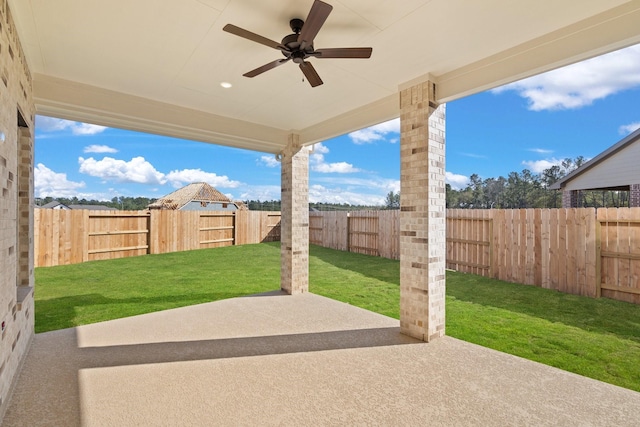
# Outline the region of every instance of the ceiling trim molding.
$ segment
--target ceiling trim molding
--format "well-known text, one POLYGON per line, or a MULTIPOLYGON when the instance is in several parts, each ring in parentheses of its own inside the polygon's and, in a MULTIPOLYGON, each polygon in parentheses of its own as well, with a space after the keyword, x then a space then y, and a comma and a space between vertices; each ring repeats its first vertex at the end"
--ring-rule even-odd
POLYGON ((433 77, 438 84, 438 102, 447 102, 516 81, 629 46, 640 43, 640 35, 637 30, 640 26, 640 0, 634 0, 627 3, 548 34, 453 71, 433 77))
POLYGON ((399 104, 399 94, 393 94, 369 104, 304 129, 296 133, 300 133, 300 140, 303 145, 309 145, 339 136, 393 119, 399 117, 400 113, 399 104))
POLYGON ((265 126, 147 99, 40 74, 36 74, 33 81, 34 99, 37 114, 71 120, 149 133, 264 152, 279 153, 285 145, 290 132, 265 126))

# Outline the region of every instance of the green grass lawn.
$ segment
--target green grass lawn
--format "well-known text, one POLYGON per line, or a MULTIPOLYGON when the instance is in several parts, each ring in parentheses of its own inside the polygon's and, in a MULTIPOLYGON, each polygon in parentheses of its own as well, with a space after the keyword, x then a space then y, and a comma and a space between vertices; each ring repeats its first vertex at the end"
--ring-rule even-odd
MULTIPOLYGON (((592 299, 455 272, 447 272, 447 335, 631 389, 640 391, 640 306, 606 299, 592 299)), ((40 332, 271 290, 279 288, 279 242, 166 254, 36 269, 36 332, 40 332)), ((399 261, 337 251, 312 245, 310 256, 310 291, 395 318, 399 317, 399 261)))

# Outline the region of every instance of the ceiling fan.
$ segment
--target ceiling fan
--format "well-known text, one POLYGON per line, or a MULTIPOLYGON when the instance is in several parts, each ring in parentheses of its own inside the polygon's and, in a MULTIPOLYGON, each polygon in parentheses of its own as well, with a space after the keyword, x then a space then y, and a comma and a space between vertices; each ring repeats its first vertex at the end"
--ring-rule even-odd
POLYGON ((332 6, 319 0, 315 0, 307 17, 306 21, 296 18, 289 21, 293 33, 284 37, 280 43, 251 32, 231 24, 224 25, 223 30, 227 32, 281 51, 286 58, 275 60, 242 75, 246 77, 254 77, 279 66, 291 60, 297 64, 312 87, 321 86, 323 82, 311 63, 304 60, 310 57, 321 59, 326 58, 370 58, 373 49, 369 47, 333 48, 315 49, 313 44, 314 40, 333 8, 332 6))

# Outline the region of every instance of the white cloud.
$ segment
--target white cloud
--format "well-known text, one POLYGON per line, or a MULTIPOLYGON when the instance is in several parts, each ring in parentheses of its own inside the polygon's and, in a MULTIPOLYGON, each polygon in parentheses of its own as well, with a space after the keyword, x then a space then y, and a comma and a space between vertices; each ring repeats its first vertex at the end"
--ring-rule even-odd
MULTIPOLYGON (((348 134, 354 144, 365 144, 380 140, 386 139, 388 134, 398 134, 400 131, 400 119, 398 118, 363 129, 348 134)), ((389 139, 391 143, 396 143, 398 138, 393 137, 389 139)))
POLYGON ((362 193, 373 191, 377 191, 386 195, 389 191, 400 192, 400 180, 386 179, 373 176, 368 178, 355 178, 351 176, 327 176, 314 179, 315 182, 327 184, 336 187, 344 188, 349 191, 356 191, 362 193))
POLYGON ((345 162, 326 163, 323 155, 329 153, 329 149, 321 143, 319 143, 314 146, 312 155, 310 153, 310 162, 311 170, 322 173, 351 173, 360 172, 360 170, 349 163, 345 162))
POLYGON ((562 160, 554 158, 551 159, 547 159, 534 161, 523 161, 522 164, 526 166, 529 170, 535 173, 541 173, 545 170, 553 166, 562 166, 562 160))
POLYGON ((590 105, 595 101, 611 95, 640 85, 640 44, 628 48, 529 78, 493 90, 493 94, 511 90, 516 92, 522 97, 529 100, 529 109, 535 111, 550 110, 575 109, 590 105))
POLYGON ((45 197, 49 196, 54 197, 72 197, 77 195, 77 190, 85 187, 85 182, 76 182, 68 180, 66 173, 58 173, 48 168, 44 164, 39 163, 34 170, 34 177, 35 197, 45 197))
POLYGON ((316 184, 309 187, 309 202, 314 203, 323 202, 341 204, 346 203, 354 205, 362 205, 379 206, 384 205, 385 197, 377 194, 367 194, 360 192, 346 191, 341 188, 329 188, 316 184))
MULTIPOLYGON (((400 181, 396 180, 373 177, 368 179, 355 177, 347 175, 329 176, 323 175, 315 179, 309 190, 309 202, 321 202, 344 203, 356 205, 363 205, 378 206, 383 205, 388 191, 400 192, 400 181)), ((279 200, 281 196, 281 188, 277 185, 253 185, 243 184, 238 190, 239 200, 279 200)))
POLYGON ((311 146, 313 153, 312 155, 317 154, 325 154, 329 153, 329 151, 328 147, 327 147, 321 143, 318 143, 311 146))
POLYGON ((320 163, 313 166, 312 169, 317 172, 324 173, 350 173, 359 172, 360 170, 356 168, 351 164, 344 162, 337 162, 333 163, 320 163))
POLYGON ((459 190, 465 188, 469 182, 469 178, 466 176, 449 172, 445 172, 445 183, 449 184, 452 189, 459 190))
POLYGON ((167 180, 164 174, 158 171, 147 161, 143 157, 139 156, 127 161, 106 157, 99 161, 91 157, 87 159, 79 157, 80 172, 91 176, 98 177, 106 181, 115 181, 125 183, 134 183, 154 185, 164 184, 167 180))
POLYGON ((71 128, 73 135, 92 135, 100 133, 108 128, 104 126, 82 123, 75 123, 71 128))
POLYGON ((549 154, 553 153, 553 150, 548 149, 536 148, 528 149, 528 151, 534 152, 540 154, 549 154))
POLYGON ((274 155, 264 155, 259 158, 261 159, 257 160, 257 164, 262 164, 268 167, 273 168, 280 166, 280 162, 276 159, 274 155))
POLYGON ((627 135, 631 133, 640 128, 640 122, 634 122, 629 124, 620 126, 619 129, 619 133, 622 135, 627 135))
POLYGON ((36 121, 36 126, 38 130, 45 132, 55 132, 69 129, 73 135, 92 135, 103 132, 107 127, 96 125, 77 122, 49 117, 37 116, 36 121))
POLYGON ((482 159, 486 159, 489 158, 485 155, 481 155, 472 153, 463 153, 465 152, 461 153, 460 154, 467 157, 482 159))
POLYGON ((84 153, 117 153, 118 151, 117 149, 104 145, 90 145, 86 147, 83 149, 84 153))
POLYGON ((237 181, 230 180, 227 176, 220 176, 214 173, 206 172, 200 169, 185 169, 181 170, 176 170, 172 171, 166 175, 166 179, 175 187, 178 188, 190 183, 199 182, 205 182, 216 188, 237 188, 241 183, 237 181))
POLYGON ((252 185, 243 190, 240 195, 240 200, 258 200, 262 201, 279 200, 281 199, 281 190, 280 186, 272 185, 273 186, 261 185, 252 185))
POLYGON ((42 116, 36 116, 36 128, 41 131, 48 132, 60 131, 65 129, 72 125, 74 122, 66 120, 42 116))

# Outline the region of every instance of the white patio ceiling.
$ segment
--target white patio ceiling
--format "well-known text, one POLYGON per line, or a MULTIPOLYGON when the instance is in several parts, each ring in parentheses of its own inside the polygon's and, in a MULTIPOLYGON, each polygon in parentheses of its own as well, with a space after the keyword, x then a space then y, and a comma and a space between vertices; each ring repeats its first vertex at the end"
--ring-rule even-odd
POLYGON ((313 0, 8 0, 34 80, 34 97, 39 114, 275 153, 281 152, 291 132, 300 133, 302 143, 309 144, 399 116, 398 89, 427 76, 438 84, 438 99, 447 101, 640 42, 640 0, 327 0, 334 8, 315 41, 315 47, 373 46, 372 59, 310 59, 325 84, 311 89, 296 64, 289 63, 249 80, 241 74, 280 57, 280 52, 221 31, 228 22, 277 41, 291 32, 288 25, 290 18, 306 18, 313 0), (220 82, 232 82, 232 89, 221 88, 220 82))

